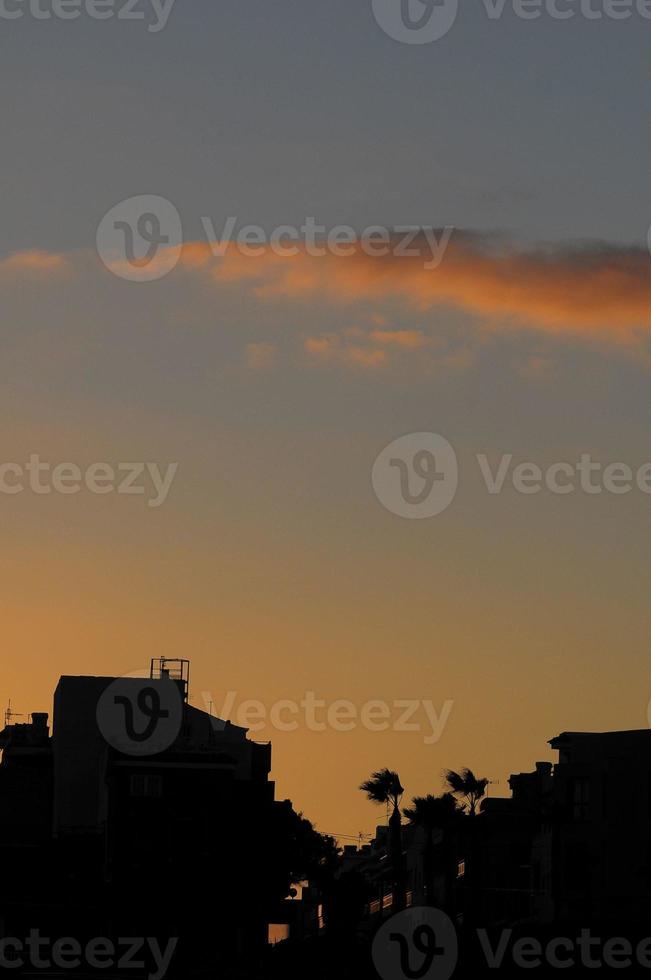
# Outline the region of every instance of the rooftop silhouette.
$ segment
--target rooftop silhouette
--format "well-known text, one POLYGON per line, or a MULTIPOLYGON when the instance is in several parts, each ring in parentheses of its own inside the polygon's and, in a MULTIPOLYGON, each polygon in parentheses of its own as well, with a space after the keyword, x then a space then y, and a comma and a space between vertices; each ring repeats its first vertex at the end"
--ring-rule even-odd
MULTIPOLYGON (((510 776, 508 797, 487 796, 489 780, 468 770, 444 772, 444 792, 407 800, 398 773, 380 769, 360 786, 372 803, 388 806, 389 820, 368 844, 339 848, 335 840, 321 834, 287 801, 276 801, 271 772, 271 745, 253 742, 245 729, 190 705, 188 661, 153 661, 149 677, 62 676, 55 691, 52 732, 47 713, 35 712, 25 721, 10 713, 0 734, 0 856, 3 872, 0 888, 0 936, 3 964, 17 974, 33 972, 38 948, 39 975, 60 975, 61 950, 45 958, 43 937, 73 937, 77 976, 272 978, 302 969, 312 977, 384 977, 383 925, 415 913, 443 915, 457 937, 459 961, 479 972, 487 965, 478 941, 481 931, 546 939, 596 928, 601 935, 640 937, 651 929, 651 731, 564 732, 549 740, 559 759, 510 776), (137 970, 125 964, 124 937, 142 937, 137 970)), ((404 951, 414 938, 406 932, 404 951)))

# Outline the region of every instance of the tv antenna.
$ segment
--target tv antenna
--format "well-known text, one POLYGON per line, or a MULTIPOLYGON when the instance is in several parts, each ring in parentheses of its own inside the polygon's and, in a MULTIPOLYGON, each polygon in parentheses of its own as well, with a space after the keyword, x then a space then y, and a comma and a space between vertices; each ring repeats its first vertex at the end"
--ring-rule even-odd
POLYGON ((17 713, 12 710, 11 698, 8 703, 8 707, 5 711, 5 715, 4 719, 5 727, 12 723, 12 719, 17 718, 23 718, 27 717, 26 715, 21 713, 17 713))

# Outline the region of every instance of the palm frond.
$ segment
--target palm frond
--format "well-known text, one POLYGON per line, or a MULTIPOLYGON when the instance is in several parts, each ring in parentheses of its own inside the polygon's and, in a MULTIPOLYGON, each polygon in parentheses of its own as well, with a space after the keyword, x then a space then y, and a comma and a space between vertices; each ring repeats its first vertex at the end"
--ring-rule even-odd
POLYGON ((468 770, 464 770, 460 773, 449 769, 444 772, 445 780, 451 791, 456 794, 465 794, 466 786, 465 774, 469 771, 468 770))
POLYGON ((405 817, 414 825, 418 825, 430 828, 447 826, 459 813, 459 807, 452 793, 447 792, 440 796, 429 795, 425 797, 413 797, 411 806, 403 810, 405 817))
POLYGON ((370 779, 363 782, 360 786, 360 790, 366 793, 367 797, 370 801, 379 804, 390 802, 396 806, 404 791, 397 773, 388 769, 383 769, 373 773, 370 779))

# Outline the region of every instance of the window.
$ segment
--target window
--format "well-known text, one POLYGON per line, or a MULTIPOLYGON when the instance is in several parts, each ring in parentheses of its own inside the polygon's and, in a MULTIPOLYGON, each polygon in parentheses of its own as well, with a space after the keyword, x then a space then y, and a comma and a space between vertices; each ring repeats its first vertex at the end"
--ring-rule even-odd
POLYGON ((162 777, 158 775, 133 774, 130 780, 130 793, 131 797, 140 798, 160 798, 162 795, 162 777))
POLYGON ((270 924, 268 927, 268 940, 269 944, 274 945, 280 942, 287 941, 290 937, 290 929, 288 924, 270 924))
POLYGON ((462 878, 465 874, 465 860, 459 860, 457 867, 457 878, 462 878))

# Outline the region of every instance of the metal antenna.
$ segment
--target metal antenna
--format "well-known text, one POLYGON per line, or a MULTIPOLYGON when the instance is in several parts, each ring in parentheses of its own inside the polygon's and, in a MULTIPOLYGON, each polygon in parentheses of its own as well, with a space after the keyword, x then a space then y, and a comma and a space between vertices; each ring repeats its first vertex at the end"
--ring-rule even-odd
POLYGON ((22 718, 26 716, 23 714, 13 712, 11 705, 11 699, 9 699, 8 706, 5 712, 5 727, 8 726, 13 718, 22 718))

